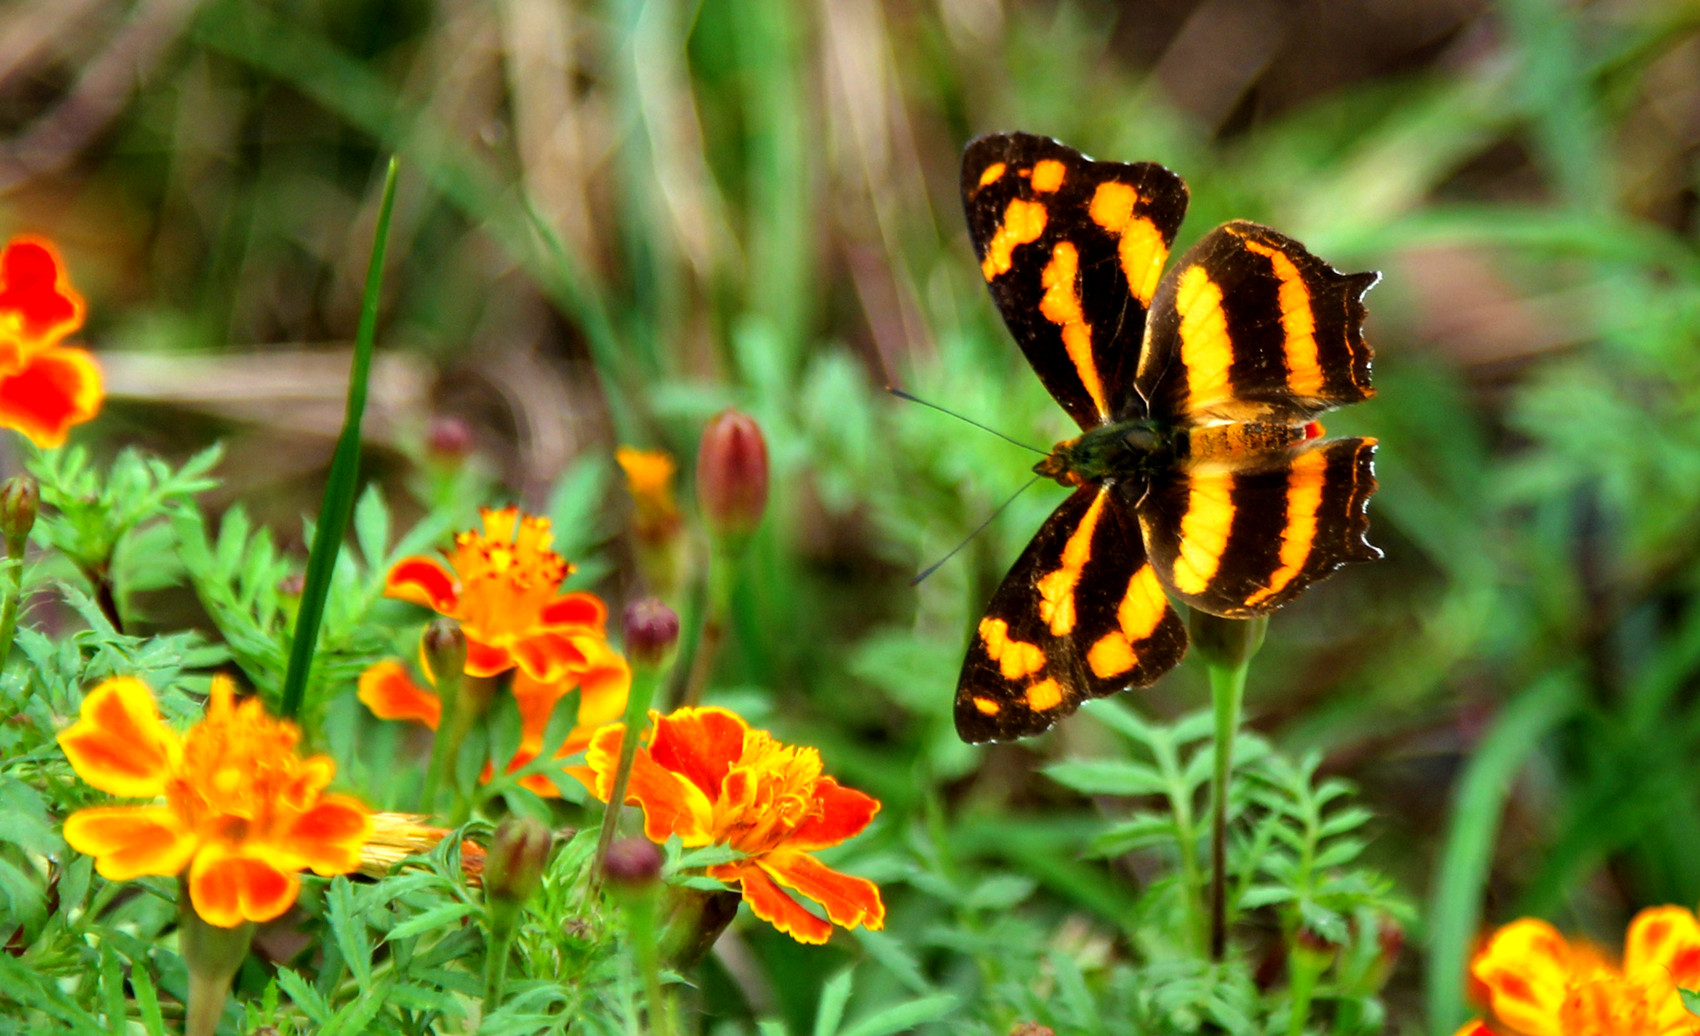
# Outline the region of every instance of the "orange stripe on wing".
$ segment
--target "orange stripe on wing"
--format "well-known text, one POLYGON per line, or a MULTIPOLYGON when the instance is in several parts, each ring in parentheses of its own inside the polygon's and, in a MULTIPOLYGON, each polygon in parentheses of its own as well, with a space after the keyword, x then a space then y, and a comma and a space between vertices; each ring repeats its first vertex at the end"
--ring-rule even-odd
POLYGON ((1161 622, 1168 607, 1167 600, 1150 565, 1143 563, 1130 579, 1127 590, 1117 609, 1118 629, 1112 631, 1094 643, 1088 654, 1088 663, 1095 675, 1103 680, 1132 670, 1139 661, 1132 645, 1150 637, 1161 622))
POLYGON ((1255 605, 1280 592, 1297 576, 1308 560, 1317 531, 1317 513, 1321 503, 1325 479, 1326 455, 1320 450, 1312 450, 1295 457, 1289 471, 1286 505, 1286 520, 1279 557, 1282 565, 1270 576, 1267 586, 1245 599, 1246 606, 1255 605))
POLYGON ((1233 477, 1231 473, 1209 474, 1190 475, 1188 508, 1181 520, 1179 552, 1174 565, 1173 580, 1176 589, 1187 594, 1202 594, 1214 577, 1227 546, 1236 508, 1232 498, 1233 477))
POLYGON ((1248 251, 1267 257, 1279 282, 1278 297, 1281 310, 1288 388, 1298 396, 1318 396, 1323 390, 1324 381, 1315 334, 1316 327, 1310 292, 1299 270, 1283 252, 1248 238, 1241 238, 1248 251))
POLYGON ((1041 619, 1047 623, 1053 636, 1062 637, 1072 634, 1077 618, 1075 590, 1084 567, 1090 558, 1092 540, 1101 515, 1108 489, 1099 492, 1064 546, 1059 567, 1036 581, 1040 599, 1038 607, 1041 619))
POLYGON ((1089 216, 1107 231, 1118 236, 1118 256, 1131 293, 1144 305, 1148 306, 1161 276, 1163 266, 1168 256, 1168 247, 1156 225, 1146 218, 1133 216, 1133 207, 1139 199, 1137 191, 1130 185, 1118 182, 1109 182, 1098 185, 1089 207, 1089 216))
POLYGON ((1181 358, 1186 368, 1189 399, 1186 409, 1195 412, 1228 395, 1229 374, 1233 356, 1233 347, 1222 306, 1222 291, 1201 265, 1186 267, 1180 277, 1176 294, 1176 310, 1180 316, 1181 358))
POLYGON ((1051 259, 1041 274, 1041 284, 1045 291, 1040 303, 1041 314, 1061 328, 1061 336, 1067 353, 1084 387, 1091 398, 1101 419, 1108 419, 1108 409, 1102 381, 1093 356, 1090 327, 1085 323, 1077 282, 1079 263, 1078 250, 1072 242, 1063 241, 1054 246, 1051 259))

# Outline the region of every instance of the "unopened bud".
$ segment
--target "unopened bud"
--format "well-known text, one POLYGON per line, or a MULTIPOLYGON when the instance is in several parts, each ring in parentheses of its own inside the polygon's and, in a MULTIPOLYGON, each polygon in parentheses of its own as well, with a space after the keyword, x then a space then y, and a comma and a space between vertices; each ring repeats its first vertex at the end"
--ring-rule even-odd
POLYGON ((298 597, 303 594, 305 586, 305 574, 300 572, 292 572, 282 577, 277 584, 277 590, 279 594, 288 597, 298 597))
POLYGON ((677 614, 658 598, 651 597, 638 600, 627 606, 624 615, 625 646, 628 658, 633 665, 660 669, 668 661, 677 642, 680 629, 680 622, 677 614))
POLYGON ((699 502, 711 532, 722 536, 745 537, 757 527, 765 510, 769 480, 767 450, 761 430, 752 418, 734 409, 727 409, 712 419, 703 434, 697 463, 697 485, 699 502))
POLYGON ((541 822, 529 817, 510 816, 497 825, 486 857, 483 875, 485 893, 488 898, 512 904, 522 904, 537 890, 547 863, 553 840, 552 834, 541 822))
POLYGON ((467 654, 467 640, 458 623, 451 619, 439 617, 431 621, 425 629, 422 640, 422 650, 431 675, 440 685, 445 675, 453 675, 463 673, 467 654))
POLYGON ((661 876, 663 858, 660 848, 644 837, 631 837, 616 841, 609 848, 603 867, 603 877, 611 888, 628 891, 642 891, 654 886, 661 876))
POLYGON ((432 419, 428 430, 426 448, 432 460, 450 463, 460 462, 471 452, 473 445, 473 434, 467 423, 459 418, 448 416, 439 416, 432 419))
POLYGON ((18 475, 6 480, 0 487, 0 534, 4 538, 8 558, 17 559, 22 558, 27 538, 38 516, 40 497, 39 484, 32 476, 18 475))
POLYGON ((1227 618, 1206 613, 1195 607, 1190 610, 1188 626, 1194 650, 1210 665, 1228 668, 1237 668, 1246 664, 1257 652, 1262 645, 1267 627, 1267 616, 1257 616, 1247 619, 1227 618))

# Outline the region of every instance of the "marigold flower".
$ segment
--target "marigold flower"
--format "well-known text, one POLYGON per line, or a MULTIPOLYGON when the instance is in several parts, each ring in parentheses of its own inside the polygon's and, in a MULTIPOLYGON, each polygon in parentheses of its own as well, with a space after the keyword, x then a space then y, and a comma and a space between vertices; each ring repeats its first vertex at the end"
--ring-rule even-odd
POLYGON ((82 298, 72 289, 56 250, 45 240, 28 236, 13 238, 0 253, 0 425, 18 430, 42 448, 61 446, 71 426, 89 420, 98 412, 103 397, 100 371, 92 356, 84 350, 62 346, 60 342, 82 326, 85 308, 82 298))
POLYGON ((306 867, 323 876, 353 872, 373 825, 368 809, 353 797, 323 794, 336 766, 325 754, 301 758, 294 752, 300 733, 293 724, 266 716, 257 698, 235 704, 233 682, 220 675, 214 678, 205 716, 181 738, 165 724, 146 685, 134 678, 112 678, 95 687, 83 700, 79 720, 57 738, 75 770, 91 786, 118 796, 166 800, 164 805, 94 807, 77 811, 65 820, 64 837, 73 849, 96 857, 96 870, 111 881, 146 875, 176 875, 187 869, 190 899, 197 916, 219 928, 278 917, 294 903, 301 885, 296 872, 306 867))
POLYGON ((1471 975, 1485 987, 1494 1018, 1491 1026, 1475 1021, 1458 1035, 1464 1036, 1700 1036, 1700 1018, 1687 1012, 1676 989, 1700 987, 1700 923, 1692 912, 1674 905, 1644 909, 1629 925, 1621 969, 1584 944, 1569 942, 1546 922, 1525 918, 1499 929, 1471 964, 1471 975))
POLYGON ((616 451, 616 460, 625 474, 628 490, 634 501, 634 531, 640 539, 648 541, 665 540, 679 528, 681 517, 674 497, 673 484, 677 468, 674 458, 664 451, 648 451, 621 445, 616 451))
MULTIPOLYGON (((740 717, 722 708, 683 708, 665 717, 651 710, 652 732, 647 745, 637 748, 625 802, 643 807, 646 836, 659 843, 677 835, 686 848, 722 844, 746 854, 740 860, 708 867, 707 875, 737 887, 755 914, 802 943, 825 943, 834 924, 849 929, 861 924, 876 931, 884 926, 884 905, 874 883, 829 869, 810 854, 845 841, 865 828, 879 808, 878 801, 822 775, 822 762, 817 749, 782 745, 764 731, 751 729, 740 717), (797 902, 786 889, 823 906, 829 920, 823 920, 797 902)), ((624 731, 621 723, 597 731, 586 753, 588 786, 604 802, 611 794, 624 731)))
POLYGON ((552 537, 548 518, 521 514, 515 506, 498 510, 481 509, 484 532, 465 531, 456 536, 453 550, 444 552, 449 565, 427 557, 407 557, 393 566, 387 577, 385 595, 421 604, 459 622, 468 640, 467 674, 490 677, 516 666, 530 678, 551 684, 571 670, 588 664, 580 645, 584 636, 604 637, 606 607, 592 593, 558 593, 562 582, 574 568, 549 548, 552 537))
MULTIPOLYGON (((631 683, 631 671, 625 659, 599 636, 574 637, 574 649, 584 660, 555 681, 539 681, 521 669, 515 672, 511 688, 521 719, 521 743, 506 768, 509 773, 533 761, 542 750, 544 734, 556 703, 576 688, 580 693, 576 723, 556 756, 561 759, 585 750, 597 728, 622 716, 631 683)), ((359 678, 358 698, 379 718, 420 722, 435 731, 440 723, 442 706, 437 694, 413 682, 405 666, 393 660, 373 664, 359 678)), ((559 796, 559 790, 545 775, 535 773, 520 780, 522 785, 542 796, 559 796)), ((492 771, 487 767, 484 777, 488 780, 492 771)))

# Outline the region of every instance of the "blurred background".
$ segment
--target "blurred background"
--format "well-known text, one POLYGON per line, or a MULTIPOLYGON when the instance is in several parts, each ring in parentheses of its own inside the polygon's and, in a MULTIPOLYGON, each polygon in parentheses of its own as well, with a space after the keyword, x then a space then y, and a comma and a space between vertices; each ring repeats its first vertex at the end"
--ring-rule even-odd
MULTIPOLYGON (((706 417, 735 404, 761 420, 773 455, 776 497, 739 589, 718 694, 789 739, 820 746, 833 773, 884 800, 888 843, 912 838, 904 818, 951 818, 933 831, 961 856, 1017 859, 1067 912, 1080 878, 1137 884, 1131 863, 1076 871, 1077 824, 1095 808, 1036 772, 1045 760, 1093 751, 1103 734, 1085 718, 1033 743, 971 750, 956 742, 948 714, 965 635, 1004 570, 1063 491, 1031 488, 957 558, 913 590, 908 578, 959 542, 1027 478, 1030 456, 973 428, 883 394, 895 384, 1042 447, 1071 432, 1003 329, 977 270, 956 194, 958 156, 972 135, 1016 128, 1054 136, 1102 159, 1162 161, 1187 179, 1194 199, 1177 251, 1228 217, 1272 223, 1342 269, 1384 272, 1368 300, 1378 399, 1331 416, 1329 431, 1381 438, 1371 535, 1388 559, 1342 572, 1275 617, 1249 686, 1249 721, 1281 747, 1323 751, 1325 771, 1354 779, 1379 817, 1371 856, 1420 904, 1391 998, 1401 1031, 1460 1021, 1462 960, 1479 925, 1533 912, 1613 945, 1636 907, 1700 901, 1700 257, 1695 248, 1700 101, 1700 4, 1645 0, 1161 0, 1120 4, 1087 0, 12 0, 0 7, 0 231, 45 233, 60 244, 91 314, 83 337, 105 364, 111 399, 79 439, 107 452, 134 442, 174 457, 223 439, 222 490, 298 546, 302 516, 315 510, 337 426, 385 157, 401 156, 364 468, 406 516, 427 511, 434 465, 483 464, 496 501, 572 503, 559 537, 592 585, 616 602, 640 592, 625 493, 610 459, 617 443, 671 451, 688 471, 706 417)), ((1205 703, 1203 672, 1191 662, 1135 699, 1150 715, 1170 717, 1205 703)), ((165 593, 152 610, 161 627, 196 621, 165 593)))

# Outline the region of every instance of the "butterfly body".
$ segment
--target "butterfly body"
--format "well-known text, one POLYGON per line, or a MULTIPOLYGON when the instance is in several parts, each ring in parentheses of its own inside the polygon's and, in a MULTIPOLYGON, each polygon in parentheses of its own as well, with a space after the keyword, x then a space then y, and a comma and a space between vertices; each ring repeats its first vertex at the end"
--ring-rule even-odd
POLYGON ((1365 539, 1375 440, 1321 438, 1316 413, 1371 396, 1369 347, 1361 340, 1362 296, 1378 275, 1338 273, 1284 234, 1239 220, 1217 227, 1163 273, 1188 197, 1181 179, 1157 164, 1097 162, 1049 138, 1019 133, 980 137, 964 152, 963 201, 983 276, 1011 332, 1046 387, 1081 428, 1080 436, 1060 442, 1033 470, 1074 491, 1041 527, 998 588, 973 632, 957 690, 957 731, 966 741, 1006 740, 1042 731, 1088 699, 1151 683, 1179 662, 1187 634, 1168 598, 1228 618, 1268 614, 1341 565, 1381 556, 1365 539))

